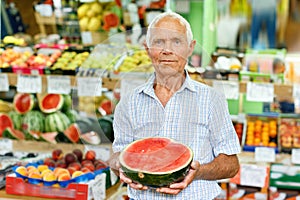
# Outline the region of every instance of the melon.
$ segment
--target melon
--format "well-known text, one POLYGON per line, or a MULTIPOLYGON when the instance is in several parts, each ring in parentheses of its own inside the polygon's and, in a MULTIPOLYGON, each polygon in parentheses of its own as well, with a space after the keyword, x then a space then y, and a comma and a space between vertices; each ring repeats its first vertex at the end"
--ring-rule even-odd
POLYGON ((193 153, 191 149, 187 146, 172 139, 163 137, 151 137, 137 140, 128 145, 121 153, 119 158, 121 166, 125 174, 135 182, 140 183, 147 186, 154 187, 158 187, 167 186, 173 183, 183 180, 187 174, 191 163, 193 159, 193 153))
POLYGON ((77 143, 79 140, 79 135, 81 134, 80 129, 76 123, 73 123, 63 132, 66 137, 73 143, 77 143))
POLYGON ((2 135, 3 131, 7 128, 13 128, 14 126, 13 122, 9 116, 9 115, 4 113, 0 113, 0 137, 2 137, 2 135))
POLYGON ((3 131, 3 137, 5 137, 11 139, 24 140, 25 138, 25 136, 23 132, 19 130, 16 130, 12 128, 9 127, 7 128, 3 131))
POLYGON ((97 132, 93 131, 91 131, 80 135, 80 139, 83 144, 87 144, 96 145, 100 144, 101 140, 100 137, 97 132))
POLYGON ((59 110, 63 107, 64 101, 64 99, 63 95, 59 94, 47 94, 43 96, 39 102, 39 106, 41 111, 48 114, 49 113, 53 113, 59 110))
POLYGON ((40 136, 40 140, 43 141, 53 144, 57 144, 56 138, 58 134, 58 132, 49 132, 45 133, 41 133, 40 136))
POLYGON ((36 99, 34 95, 29 93, 19 93, 14 96, 13 103, 15 111, 19 113, 20 114, 24 114, 30 111, 34 108, 36 103, 36 99))
POLYGON ((70 124, 70 121, 68 117, 63 113, 59 111, 52 113, 46 116, 45 121, 45 132, 62 132, 67 129, 70 124))
POLYGON ((10 111, 8 114, 11 119, 12 120, 14 125, 14 129, 18 130, 22 130, 22 123, 23 115, 18 113, 19 112, 14 111, 10 111))
POLYGON ((25 134, 27 140, 28 139, 39 139, 39 134, 44 131, 44 122, 45 118, 43 113, 39 111, 33 110, 34 111, 30 111, 25 114, 22 121, 22 129, 25 134))

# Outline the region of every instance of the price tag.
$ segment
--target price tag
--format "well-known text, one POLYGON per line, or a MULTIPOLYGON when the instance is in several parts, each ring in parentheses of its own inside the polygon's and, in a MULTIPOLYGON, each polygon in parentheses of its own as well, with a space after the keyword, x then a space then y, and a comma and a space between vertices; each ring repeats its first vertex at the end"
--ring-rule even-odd
POLYGON ((102 80, 101 78, 93 77, 77 77, 77 82, 78 96, 101 96, 102 92, 102 80))
POLYGON ((9 85, 8 78, 7 74, 0 74, 0 91, 5 91, 5 92, 9 91, 9 85))
POLYGON ((218 91, 224 93, 226 99, 233 99, 237 100, 239 96, 239 83, 235 81, 220 81, 216 80, 214 81, 213 82, 213 88, 214 88, 218 91))
POLYGON ((41 76, 25 75, 18 75, 17 86, 17 92, 24 93, 41 93, 42 89, 42 81, 41 76))
POLYGON ((291 162, 294 164, 300 164, 300 149, 292 149, 291 156, 291 162))
POLYGON ((48 93, 61 94, 70 94, 71 90, 71 82, 70 77, 66 76, 47 76, 48 89, 48 93))
POLYGON ((12 151, 13 149, 13 145, 12 140, 4 138, 3 138, 1 139, 0 140, 0 150, 5 150, 6 152, 8 151, 12 151))
POLYGON ((147 80, 143 79, 127 79, 125 78, 121 80, 120 93, 121 97, 123 94, 124 96, 130 92, 135 88, 138 86, 142 85, 147 80))
POLYGON ((95 177, 95 181, 93 183, 91 187, 92 187, 92 191, 93 197, 94 200, 104 200, 106 197, 106 173, 102 173, 100 174, 95 177))
POLYGON ((242 166, 241 164, 240 182, 241 185, 259 187, 264 187, 266 184, 266 179, 268 174, 267 171, 267 167, 265 166, 243 164, 242 166))
POLYGON ((274 85, 269 83, 258 83, 248 82, 247 85, 247 89, 246 96, 248 101, 269 102, 273 102, 274 96, 274 85))
POLYGON ((81 32, 81 37, 83 45, 84 44, 91 44, 92 42, 92 33, 88 31, 89 32, 81 32))
POLYGON ((105 147, 97 145, 85 145, 85 149, 86 151, 89 150, 94 150, 96 153, 96 159, 100 159, 104 161, 108 160, 110 157, 110 149, 107 147, 105 147))
POLYGON ((258 162, 275 162, 276 156, 275 150, 274 148, 262 147, 256 147, 255 150, 255 161, 258 162))
POLYGON ((293 84, 293 97, 300 97, 300 84, 293 84))

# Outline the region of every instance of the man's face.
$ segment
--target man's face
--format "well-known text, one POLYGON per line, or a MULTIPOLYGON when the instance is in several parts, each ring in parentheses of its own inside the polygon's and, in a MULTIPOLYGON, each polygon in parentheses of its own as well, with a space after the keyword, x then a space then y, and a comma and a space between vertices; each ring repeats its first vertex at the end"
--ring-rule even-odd
POLYGON ((158 22, 154 28, 148 31, 151 31, 151 36, 149 46, 146 48, 151 59, 153 63, 155 70, 159 73, 168 73, 166 74, 175 73, 182 73, 186 64, 188 58, 192 53, 195 45, 195 41, 188 45, 186 34, 186 28, 182 25, 175 19, 169 18, 165 18, 158 22))

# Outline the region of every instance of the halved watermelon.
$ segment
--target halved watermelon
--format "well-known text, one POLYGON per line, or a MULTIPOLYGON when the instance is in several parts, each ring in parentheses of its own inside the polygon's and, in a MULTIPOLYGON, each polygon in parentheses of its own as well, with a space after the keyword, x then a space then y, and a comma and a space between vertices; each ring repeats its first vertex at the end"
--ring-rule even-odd
POLYGON ((63 95, 59 94, 46 94, 40 99, 39 104, 40 110, 45 113, 53 113, 61 109, 64 103, 64 99, 63 95))
POLYGON ((80 135, 80 139, 83 144, 90 144, 95 145, 100 144, 101 140, 100 137, 97 132, 93 131, 91 131, 80 135))
POLYGON ((73 143, 77 143, 79 140, 79 136, 81 133, 79 126, 75 123, 73 123, 63 132, 66 137, 73 143))
POLYGON ((7 128, 9 128, 13 129, 14 125, 12 119, 9 117, 10 116, 4 113, 0 113, 0 137, 2 137, 2 135, 3 131, 7 128))
POLYGON ((148 186, 155 187, 167 186, 175 182, 182 180, 187 174, 191 163, 193 159, 193 153, 191 149, 187 146, 181 143, 175 141, 171 139, 163 137, 151 137, 137 140, 128 145, 121 153, 119 158, 121 166, 125 174, 129 177, 134 181, 148 186))
POLYGON ((3 137, 4 137, 12 139, 23 140, 25 139, 25 136, 23 132, 19 130, 16 130, 12 128, 9 127, 7 128, 3 131, 3 137))
POLYGON ((57 144, 56 137, 58 134, 58 132, 48 132, 46 133, 41 133, 40 136, 40 140, 53 144, 57 144))
POLYGON ((36 103, 36 99, 34 95, 29 93, 19 93, 14 96, 14 98, 13 103, 15 111, 19 113, 20 114, 24 114, 30 111, 35 107, 36 103))

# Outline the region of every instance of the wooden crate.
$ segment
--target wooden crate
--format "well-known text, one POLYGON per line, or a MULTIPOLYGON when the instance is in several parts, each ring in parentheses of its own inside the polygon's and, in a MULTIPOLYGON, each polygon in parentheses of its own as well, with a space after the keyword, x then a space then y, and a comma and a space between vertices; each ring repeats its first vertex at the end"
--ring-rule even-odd
POLYGON ((43 16, 39 13, 38 12, 34 12, 35 17, 36 21, 37 25, 38 24, 40 31, 42 34, 46 34, 46 27, 47 25, 52 27, 52 31, 53 33, 57 33, 57 24, 62 24, 62 20, 61 18, 57 18, 54 13, 53 13, 51 17, 47 17, 43 16))

